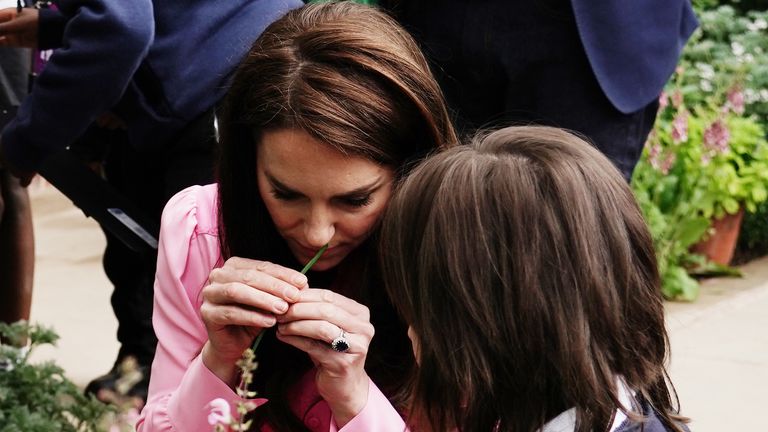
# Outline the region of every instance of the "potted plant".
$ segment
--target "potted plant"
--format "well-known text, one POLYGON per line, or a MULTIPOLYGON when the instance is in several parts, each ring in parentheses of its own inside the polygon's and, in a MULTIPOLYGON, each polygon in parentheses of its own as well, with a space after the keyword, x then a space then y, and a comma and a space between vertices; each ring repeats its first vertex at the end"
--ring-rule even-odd
MULTIPOLYGON (((768 129, 768 54, 768 11, 749 2, 733 3, 722 5, 716 0, 698 0, 699 8, 697 12, 701 26, 685 50, 683 62, 688 65, 683 77, 681 87, 692 90, 687 93, 687 105, 696 105, 706 98, 714 96, 718 89, 725 88, 735 79, 739 81, 743 89, 744 115, 752 118, 762 125, 764 130, 768 129)), ((737 249, 738 259, 742 262, 768 253, 768 233, 765 222, 768 218, 768 205, 760 205, 756 213, 745 213, 737 249)))
POLYGON ((740 13, 730 6, 718 6, 718 1, 698 0, 694 2, 701 25, 689 41, 677 70, 660 99, 660 110, 657 122, 633 177, 633 187, 654 237, 666 297, 693 300, 698 293, 698 283, 688 275, 688 271, 705 268, 729 271, 726 267, 713 265, 689 249, 708 234, 724 230, 710 227, 711 222, 723 218, 719 223, 738 226, 738 217, 745 208, 747 222, 756 219, 750 212, 764 210, 763 219, 768 213, 768 205, 755 206, 766 199, 765 134, 768 123, 768 11, 756 10, 740 13), (737 220, 732 224, 726 220, 734 213, 737 220))
MULTIPOLYGON (((654 237, 665 297, 673 299, 694 300, 698 293, 698 283, 688 275, 688 270, 708 263, 690 249, 705 236, 716 235, 716 227, 732 214, 738 219, 743 210, 754 212, 758 204, 768 199, 768 147, 763 129, 754 119, 744 116, 744 99, 740 84, 734 83, 721 92, 700 100, 696 106, 687 104, 688 95, 696 90, 682 85, 685 70, 679 67, 667 90, 661 97, 658 118, 633 177, 632 185, 654 237)), ((737 237, 733 235, 733 244, 725 255, 731 255, 737 237)), ((728 271, 723 267, 708 265, 708 267, 728 271)))

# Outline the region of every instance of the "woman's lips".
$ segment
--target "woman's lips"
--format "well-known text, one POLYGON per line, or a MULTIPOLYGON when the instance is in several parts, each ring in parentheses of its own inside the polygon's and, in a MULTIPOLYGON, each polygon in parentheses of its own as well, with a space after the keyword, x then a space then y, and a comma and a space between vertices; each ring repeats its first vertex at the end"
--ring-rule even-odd
MULTIPOLYGON (((297 243, 297 245, 301 253, 309 257, 314 257, 316 253, 321 249, 319 248, 315 248, 307 247, 297 243)), ((321 257, 321 259, 326 256, 333 255, 339 248, 337 245, 332 247, 328 247, 325 251, 321 257)))

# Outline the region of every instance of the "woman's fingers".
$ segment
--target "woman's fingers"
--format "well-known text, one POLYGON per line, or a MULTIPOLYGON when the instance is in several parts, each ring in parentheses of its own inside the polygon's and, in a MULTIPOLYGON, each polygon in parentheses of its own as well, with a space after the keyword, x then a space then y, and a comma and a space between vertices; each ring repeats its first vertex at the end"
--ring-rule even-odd
POLYGON ((251 310, 233 305, 215 305, 206 302, 201 305, 200 311, 202 319, 208 324, 212 324, 215 326, 247 326, 264 328, 273 326, 277 323, 274 315, 269 314, 255 310, 251 310))
POLYGON ((287 312, 277 317, 279 323, 287 323, 295 321, 325 321, 351 333, 368 334, 372 337, 373 327, 367 319, 363 319, 358 316, 351 313, 337 304, 316 302, 310 303, 300 301, 290 306, 287 312))
POLYGON ((350 368, 357 369, 352 366, 360 359, 364 359, 367 354, 367 344, 370 343, 357 335, 346 334, 347 339, 349 343, 349 350, 345 352, 337 352, 332 349, 329 342, 323 342, 319 340, 302 336, 284 334, 279 329, 276 335, 279 340, 292 346, 308 354, 315 363, 328 367, 334 365, 331 369, 340 370, 343 368, 350 368))
POLYGON ((300 290, 296 286, 274 276, 270 274, 251 269, 243 270, 230 267, 222 267, 212 271, 209 276, 209 284, 213 286, 236 284, 249 287, 253 291, 259 291, 267 293, 291 303, 298 300, 300 290))
MULTIPOLYGON (((278 334, 287 337, 301 337, 316 341, 325 349, 330 349, 331 342, 342 335, 342 327, 323 320, 300 320, 278 325, 278 334)), ((367 326, 363 326, 363 332, 354 332, 348 329, 344 329, 344 336, 347 340, 349 344, 349 353, 366 354, 367 350, 374 333, 372 325, 368 324, 367 326)))
POLYGON ((261 261, 238 257, 233 257, 227 260, 223 268, 230 268, 236 270, 243 271, 246 277, 250 277, 255 273, 265 273, 275 278, 279 279, 300 289, 306 288, 308 280, 306 276, 297 271, 280 265, 265 261, 261 261))
POLYGON ((281 314, 287 311, 289 304, 282 297, 239 283, 232 282, 224 284, 213 284, 209 285, 203 289, 203 297, 206 303, 212 303, 218 305, 240 305, 276 314, 281 314))
POLYGON ((327 289, 318 289, 313 288, 302 290, 299 294, 298 303, 325 303, 335 305, 362 320, 370 321, 370 312, 368 307, 357 302, 351 299, 327 289))

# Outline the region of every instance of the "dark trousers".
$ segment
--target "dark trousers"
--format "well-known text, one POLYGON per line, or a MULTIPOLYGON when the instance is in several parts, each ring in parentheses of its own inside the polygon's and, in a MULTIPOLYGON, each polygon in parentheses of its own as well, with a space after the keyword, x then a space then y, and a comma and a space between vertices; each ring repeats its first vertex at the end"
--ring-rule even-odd
MULTIPOLYGON (((104 149, 104 172, 108 182, 123 194, 159 226, 162 209, 171 196, 190 185, 213 183, 213 162, 215 146, 212 110, 189 124, 175 140, 157 152, 139 152, 128 143, 126 133, 119 131, 91 130, 85 141, 108 143, 104 149)), ((154 356, 157 340, 152 327, 153 286, 156 267, 156 254, 138 253, 125 246, 122 242, 105 230, 107 244, 103 259, 104 270, 114 287, 111 303, 118 322, 117 338, 121 345, 118 361, 128 355, 136 356, 140 364, 149 365, 154 356)), ((80 144, 80 148, 95 148, 80 144)))
POLYGON ((629 179, 655 119, 657 108, 656 102, 637 112, 626 114, 619 112, 607 99, 593 73, 578 34, 570 0, 421 0, 392 2, 397 6, 391 6, 400 21, 422 45, 456 118, 460 133, 468 134, 481 127, 498 127, 516 124, 537 124, 555 126, 579 132, 593 142, 629 179))

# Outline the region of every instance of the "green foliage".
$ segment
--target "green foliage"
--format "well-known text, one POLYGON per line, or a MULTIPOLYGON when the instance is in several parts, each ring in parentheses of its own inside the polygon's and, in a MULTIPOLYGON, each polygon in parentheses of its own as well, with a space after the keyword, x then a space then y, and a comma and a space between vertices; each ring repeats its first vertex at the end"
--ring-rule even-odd
POLYGON ((745 214, 742 225, 734 261, 738 263, 742 263, 754 258, 768 254, 768 201, 757 206, 757 211, 752 214, 745 214))
POLYGON ((694 300, 698 293, 698 284, 687 272, 693 269, 712 271, 717 269, 698 256, 691 254, 688 249, 708 233, 711 219, 737 213, 743 205, 751 213, 768 198, 768 146, 763 128, 752 118, 742 117, 740 106, 726 99, 726 93, 720 92, 719 99, 709 98, 689 108, 687 96, 682 90, 683 77, 680 70, 667 90, 673 96, 664 100, 656 124, 633 176, 632 186, 653 235, 665 297, 673 299, 694 300))
POLYGON ((713 9, 721 5, 728 5, 743 13, 750 11, 764 11, 768 10, 768 0, 693 0, 694 8, 698 11, 703 11, 713 9))
POLYGON ((11 345, 0 345, 0 432, 79 432, 104 430, 100 421, 113 409, 91 398, 85 397, 77 387, 65 377, 62 369, 52 362, 29 364, 29 357, 32 351, 40 345, 55 344, 58 337, 51 329, 22 321, 12 324, 0 323, 0 337, 11 342, 11 345), (29 349, 18 349, 28 338, 30 342, 29 349))
POLYGON ((683 74, 679 78, 680 87, 689 105, 694 106, 704 103, 709 99, 717 99, 722 97, 722 92, 735 85, 743 90, 746 117, 754 116, 766 129, 768 122, 768 8, 751 11, 743 15, 730 6, 721 6, 715 9, 701 11, 698 16, 701 26, 694 34, 687 45, 680 62, 683 74))
MULTIPOLYGON (((663 184, 656 188, 648 187, 644 182, 648 180, 642 172, 646 167, 638 166, 637 174, 633 177, 633 187, 638 203, 643 211, 653 237, 662 283, 662 287, 665 297, 673 299, 694 300, 698 294, 698 283, 690 277, 683 267, 689 256, 688 248, 704 235, 709 226, 709 220, 701 216, 691 217, 691 207, 688 203, 682 202, 663 212, 653 199, 658 197, 665 192, 663 184)), ((675 180, 669 180, 663 183, 672 185, 675 180)))
POLYGON ((717 266, 689 252, 689 248, 709 233, 710 219, 736 213, 743 206, 749 212, 755 212, 768 196, 768 144, 764 138, 768 126, 768 21, 768 12, 765 8, 740 13, 763 0, 749 1, 695 0, 695 5, 701 25, 688 43, 675 74, 661 99, 662 104, 657 121, 633 177, 632 185, 653 235, 662 278, 664 295, 669 298, 691 300, 697 296, 698 284, 689 273, 733 273, 732 269, 717 266))

